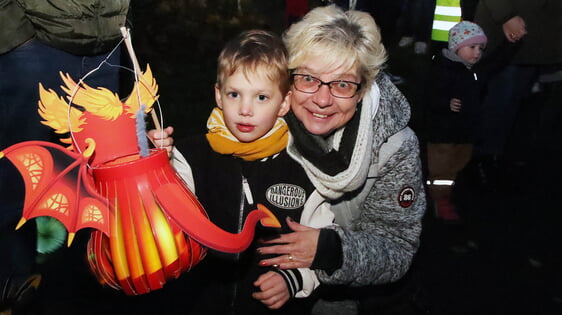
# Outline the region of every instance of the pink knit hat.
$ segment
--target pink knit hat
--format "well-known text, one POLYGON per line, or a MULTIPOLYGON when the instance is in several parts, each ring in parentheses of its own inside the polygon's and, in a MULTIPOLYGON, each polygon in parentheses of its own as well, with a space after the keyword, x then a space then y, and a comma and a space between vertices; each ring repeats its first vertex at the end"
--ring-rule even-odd
POLYGON ((463 21, 458 23, 449 30, 448 47, 452 52, 456 52, 460 48, 476 44, 487 44, 487 38, 484 32, 481 27, 476 24, 472 22, 467 21, 463 21))

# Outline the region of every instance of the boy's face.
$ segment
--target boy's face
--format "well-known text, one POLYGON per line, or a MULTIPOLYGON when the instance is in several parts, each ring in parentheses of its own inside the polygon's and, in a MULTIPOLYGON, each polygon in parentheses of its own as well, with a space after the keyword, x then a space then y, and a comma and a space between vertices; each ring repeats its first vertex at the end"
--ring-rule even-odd
POLYGON ((278 82, 273 82, 265 75, 260 75, 256 72, 248 72, 246 76, 241 70, 237 70, 234 74, 226 78, 221 87, 215 86, 215 98, 218 107, 222 109, 226 126, 233 135, 241 142, 251 142, 260 138, 272 129, 278 117, 284 116, 290 108, 289 97, 290 92, 286 95, 282 94, 278 82))
POLYGON ((464 46, 457 50, 457 55, 464 61, 470 64, 475 64, 481 59, 483 51, 485 47, 485 44, 473 44, 475 45, 464 46))

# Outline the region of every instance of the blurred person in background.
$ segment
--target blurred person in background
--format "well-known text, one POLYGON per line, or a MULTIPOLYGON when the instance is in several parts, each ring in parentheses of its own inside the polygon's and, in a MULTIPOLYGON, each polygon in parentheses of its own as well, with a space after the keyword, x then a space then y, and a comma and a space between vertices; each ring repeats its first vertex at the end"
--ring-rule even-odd
MULTIPOLYGON (((506 174, 508 168, 524 162, 526 151, 518 151, 511 155, 505 150, 515 121, 522 104, 528 99, 542 74, 560 69, 562 62, 562 1, 554 0, 539 0, 535 1, 517 0, 479 0, 473 20, 485 30, 489 40, 486 54, 492 54, 504 44, 508 44, 513 52, 506 65, 492 76, 488 84, 488 92, 484 104, 485 110, 482 133, 482 142, 476 147, 482 184, 492 187, 506 174)), ((535 104, 534 108, 538 111, 539 105, 535 104)))

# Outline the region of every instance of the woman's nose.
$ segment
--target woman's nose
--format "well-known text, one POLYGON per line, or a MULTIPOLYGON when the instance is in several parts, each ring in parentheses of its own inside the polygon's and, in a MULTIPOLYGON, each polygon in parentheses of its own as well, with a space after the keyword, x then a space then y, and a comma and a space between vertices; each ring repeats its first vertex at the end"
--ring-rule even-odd
POLYGON ((328 85, 322 85, 319 89, 314 95, 314 100, 316 104, 320 107, 325 107, 330 105, 332 101, 332 96, 328 85))

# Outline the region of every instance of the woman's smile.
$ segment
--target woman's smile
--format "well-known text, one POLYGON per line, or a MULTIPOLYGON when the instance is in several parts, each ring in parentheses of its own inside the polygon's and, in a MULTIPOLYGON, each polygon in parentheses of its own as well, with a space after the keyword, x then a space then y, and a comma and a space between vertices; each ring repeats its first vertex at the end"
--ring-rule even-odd
POLYGON ((330 115, 316 113, 314 112, 310 112, 314 117, 322 119, 330 117, 328 116, 330 115))

